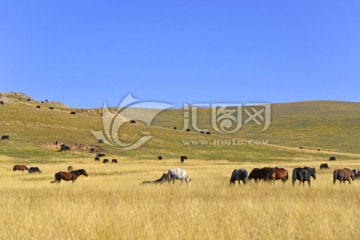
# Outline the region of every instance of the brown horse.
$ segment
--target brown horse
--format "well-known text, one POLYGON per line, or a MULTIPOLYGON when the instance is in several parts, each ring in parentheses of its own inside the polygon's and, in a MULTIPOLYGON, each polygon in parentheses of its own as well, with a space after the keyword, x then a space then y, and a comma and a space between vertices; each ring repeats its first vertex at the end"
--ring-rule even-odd
POLYGON ((284 184, 288 179, 288 171, 286 169, 282 168, 274 168, 272 173, 271 175, 271 179, 274 183, 275 180, 282 180, 284 184))
POLYGON ((16 165, 13 167, 13 171, 26 171, 24 170, 28 171, 28 167, 24 165, 16 165))
POLYGON ((161 184, 167 182, 168 178, 168 174, 167 173, 163 173, 163 176, 162 174, 161 178, 158 179, 153 181, 145 181, 141 183, 141 185, 150 184, 161 184))
POLYGON ((55 174, 55 180, 50 183, 56 183, 54 182, 60 183, 61 180, 69 181, 71 180, 73 184, 77 178, 81 175, 88 176, 87 172, 83 169, 78 169, 80 170, 76 170, 69 172, 64 172, 62 171, 55 174))
POLYGON ((333 172, 333 182, 335 185, 336 180, 339 180, 341 184, 342 181, 345 184, 346 181, 348 181, 350 185, 351 183, 350 179, 353 180, 354 180, 354 172, 347 168, 343 168, 345 169, 338 169, 333 172))

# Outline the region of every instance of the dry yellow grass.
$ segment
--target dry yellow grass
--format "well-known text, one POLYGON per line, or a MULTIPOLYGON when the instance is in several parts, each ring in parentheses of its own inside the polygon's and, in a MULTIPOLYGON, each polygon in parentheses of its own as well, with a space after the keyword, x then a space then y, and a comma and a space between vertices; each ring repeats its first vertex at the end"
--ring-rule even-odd
MULTIPOLYGON (((179 239, 360 239, 360 181, 351 184, 332 186, 332 170, 318 171, 318 176, 311 187, 292 187, 291 182, 270 184, 250 182, 246 187, 241 186, 229 187, 229 177, 234 168, 244 167, 250 171, 253 167, 270 166, 268 163, 238 163, 223 161, 209 161, 191 160, 181 165, 179 160, 149 161, 130 161, 119 158, 119 163, 106 165, 89 160, 71 161, 60 160, 52 164, 35 164, 44 172, 40 174, 31 174, 11 171, 13 163, 21 163, 20 159, 10 159, 5 157, 0 172, 0 239, 179 239), (185 167, 192 180, 192 184, 180 186, 180 182, 158 186, 140 186, 141 181, 156 179, 171 167, 185 167), (55 172, 66 169, 69 164, 77 168, 85 168, 89 174, 87 178, 83 176, 79 177, 75 184, 63 181, 59 184, 50 184, 55 172)), ((293 167, 307 165, 318 167, 320 162, 283 163, 271 163, 271 166, 285 166, 290 172, 293 167)), ((345 167, 360 168, 360 164, 355 159, 331 164, 332 169, 345 167)))

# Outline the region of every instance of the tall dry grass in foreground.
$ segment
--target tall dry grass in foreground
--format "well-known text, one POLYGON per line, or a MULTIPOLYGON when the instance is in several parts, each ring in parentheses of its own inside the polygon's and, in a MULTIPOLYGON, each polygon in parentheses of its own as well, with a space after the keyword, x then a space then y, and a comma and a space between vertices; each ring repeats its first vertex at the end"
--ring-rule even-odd
MULTIPOLYGON (((250 171, 253 167, 270 166, 282 166, 291 170, 295 166, 309 165, 318 167, 319 163, 281 164, 273 164, 231 163, 223 161, 201 161, 191 160, 183 165, 192 179, 192 186, 166 184, 159 186, 140 186, 141 181, 156 179, 164 172, 171 167, 181 166, 178 161, 121 161, 116 165, 89 162, 71 163, 76 168, 84 168, 89 172, 89 177, 80 176, 76 183, 64 182, 57 184, 50 184, 55 172, 66 169, 68 163, 58 163, 51 165, 38 165, 44 172, 40 174, 32 174, 11 171, 11 163, 2 166, 0 170, 0 239, 279 239, 360 239, 360 181, 350 185, 332 186, 332 170, 318 171, 318 176, 311 187, 291 187, 291 180, 284 184, 249 183, 246 187, 241 186, 229 187, 229 176, 234 168, 245 167, 250 171)), ((359 168, 360 164, 350 160, 346 162, 336 162, 333 168, 349 166, 359 168)))

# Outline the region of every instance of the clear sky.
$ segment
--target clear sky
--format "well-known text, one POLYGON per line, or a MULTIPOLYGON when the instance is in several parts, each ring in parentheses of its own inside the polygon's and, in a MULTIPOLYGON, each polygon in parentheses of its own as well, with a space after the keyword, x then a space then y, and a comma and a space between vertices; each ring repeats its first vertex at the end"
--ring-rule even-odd
POLYGON ((38 99, 58 100, 72 107, 101 107, 104 102, 115 107, 126 94, 131 93, 140 100, 160 101, 180 106, 185 103, 212 102, 283 102, 307 100, 329 100, 360 101, 360 1, 356 0, 276 0, 252 1, 228 0, 181 0, 134 0, 128 1, 56 0, 52 1, 2 0, 0 4, 0 91, 19 91, 38 99))

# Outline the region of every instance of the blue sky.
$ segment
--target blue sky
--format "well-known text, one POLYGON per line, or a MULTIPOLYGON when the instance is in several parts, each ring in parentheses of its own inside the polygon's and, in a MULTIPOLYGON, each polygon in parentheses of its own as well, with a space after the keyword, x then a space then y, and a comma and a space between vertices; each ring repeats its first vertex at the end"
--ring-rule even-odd
POLYGON ((229 1, 157 1, 92 1, 88 0, 34 1, 11 1, 5 0, 0 2, 0 91, 21 91, 37 99, 59 100, 72 107, 101 107, 105 101, 115 107, 129 92, 141 100, 161 101, 179 106, 185 103, 212 102, 268 102, 272 103, 307 100, 327 100, 360 101, 360 1, 311 0, 303 1, 229 1))

